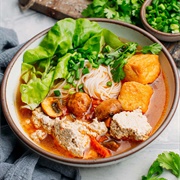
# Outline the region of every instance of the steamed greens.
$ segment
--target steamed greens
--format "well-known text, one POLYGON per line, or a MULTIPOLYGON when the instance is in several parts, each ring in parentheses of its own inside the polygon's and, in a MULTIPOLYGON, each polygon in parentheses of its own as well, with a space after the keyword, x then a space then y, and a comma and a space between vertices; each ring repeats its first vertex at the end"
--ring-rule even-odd
MULTIPOLYGON (((20 86, 21 100, 32 110, 36 108, 48 94, 52 86, 55 84, 56 80, 65 79, 67 83, 65 88, 69 88, 71 86, 76 86, 73 81, 80 79, 79 69, 82 69, 83 74, 88 73, 88 68, 84 66, 84 61, 87 60, 91 63, 92 67, 97 68, 101 65, 110 66, 113 79, 114 82, 120 82, 125 76, 123 68, 129 58, 138 51, 137 48, 138 44, 134 42, 123 43, 119 38, 119 37, 110 31, 99 26, 99 24, 82 18, 75 20, 70 18, 66 18, 57 22, 48 32, 40 43, 36 48, 27 50, 24 54, 21 70, 21 78, 22 82, 20 86)), ((156 44, 152 46, 147 46, 145 50, 142 49, 142 53, 147 53, 149 52, 158 54, 161 49, 161 45, 156 44)))

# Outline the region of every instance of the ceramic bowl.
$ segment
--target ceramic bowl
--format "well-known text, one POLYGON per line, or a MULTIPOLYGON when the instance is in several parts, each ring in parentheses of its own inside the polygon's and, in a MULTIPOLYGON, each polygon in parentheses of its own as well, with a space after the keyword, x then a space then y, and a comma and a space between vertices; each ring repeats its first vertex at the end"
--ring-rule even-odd
POLYGON ((145 29, 150 33, 157 38, 162 41, 168 42, 172 42, 179 41, 180 39, 180 33, 167 33, 159 31, 150 26, 146 19, 146 7, 151 4, 152 0, 146 0, 143 4, 141 8, 140 15, 141 21, 145 29))
POLYGON ((102 19, 91 19, 89 20, 97 21, 101 27, 106 28, 110 30, 119 36, 129 41, 137 42, 141 46, 149 45, 156 42, 162 45, 162 51, 160 54, 160 63, 166 77, 168 85, 170 86, 169 91, 169 100, 167 105, 167 109, 163 117, 163 122, 153 135, 136 147, 126 152, 113 156, 107 158, 103 158, 94 160, 88 160, 68 158, 62 157, 47 151, 36 144, 31 140, 21 126, 15 105, 15 99, 20 77, 21 69, 21 64, 23 59, 23 55, 26 50, 36 47, 40 42, 48 31, 49 29, 45 30, 34 37, 27 42, 17 53, 13 58, 11 62, 7 68, 4 76, 1 88, 1 96, 2 108, 6 119, 12 129, 19 139, 28 147, 37 153, 51 160, 64 164, 81 167, 98 167, 112 164, 117 163, 125 159, 142 150, 159 136, 169 123, 171 120, 176 110, 178 104, 179 96, 179 82, 177 69, 175 64, 172 58, 167 50, 156 38, 144 30, 133 25, 118 21, 114 20, 102 19))

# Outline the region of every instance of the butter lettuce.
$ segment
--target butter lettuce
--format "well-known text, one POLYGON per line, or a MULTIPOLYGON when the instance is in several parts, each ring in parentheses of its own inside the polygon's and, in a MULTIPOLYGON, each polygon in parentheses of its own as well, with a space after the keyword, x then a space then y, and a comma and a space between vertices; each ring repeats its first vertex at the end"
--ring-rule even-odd
POLYGON ((27 50, 24 54, 23 59, 21 70, 21 76, 22 82, 20 86, 21 98, 24 103, 32 110, 36 108, 42 101, 47 95, 52 86, 53 86, 56 79, 65 79, 68 75, 68 62, 71 57, 75 55, 77 49, 80 48, 86 53, 86 50, 96 52, 97 54, 101 52, 102 48, 106 45, 108 45, 115 49, 122 45, 122 43, 117 36, 108 30, 100 27, 98 23, 90 21, 86 19, 81 18, 76 20, 70 18, 66 18, 57 22, 49 31, 45 36, 41 42, 36 48, 27 50))
POLYGON ((96 51, 94 52, 100 53, 105 44, 110 46, 111 48, 115 49, 123 45, 125 43, 122 43, 116 35, 115 35, 110 31, 106 29, 102 29, 102 31, 96 34, 90 38, 84 43, 83 50, 96 51))

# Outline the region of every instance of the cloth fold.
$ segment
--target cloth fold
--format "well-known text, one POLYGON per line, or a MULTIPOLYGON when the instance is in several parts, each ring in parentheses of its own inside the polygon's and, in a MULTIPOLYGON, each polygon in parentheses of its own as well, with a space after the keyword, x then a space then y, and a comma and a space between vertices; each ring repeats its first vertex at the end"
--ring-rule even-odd
MULTIPOLYGON (((2 111, 0 112, 0 119, 1 123, 0 134, 0 180, 80 180, 81 178, 80 173, 78 168, 65 165, 49 160, 35 153, 30 150, 19 141, 10 128, 7 123, 4 117, 2 111)), ((16 34, 13 30, 5 28, 0 27, 0 85, 2 80, 5 70, 7 66, 15 54, 24 44, 19 44, 18 39, 16 34)), ((0 105, 0 111, 1 107, 0 105)))

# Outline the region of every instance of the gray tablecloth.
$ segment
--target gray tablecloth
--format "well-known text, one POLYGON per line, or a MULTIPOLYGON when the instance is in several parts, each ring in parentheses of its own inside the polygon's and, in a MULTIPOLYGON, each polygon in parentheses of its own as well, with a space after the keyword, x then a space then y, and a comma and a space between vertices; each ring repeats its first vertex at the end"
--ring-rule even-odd
MULTIPOLYGON (((31 151, 21 143, 19 141, 9 127, 3 115, 1 110, 0 118, 1 122, 0 135, 0 180, 32 180, 30 179, 37 180, 80 180, 81 178, 78 168, 73 167, 60 164, 46 159, 31 151)), ((1 83, 5 69, 12 58, 15 54, 20 48, 23 44, 19 45, 18 40, 16 34, 13 30, 0 27, 0 83, 1 83)))

